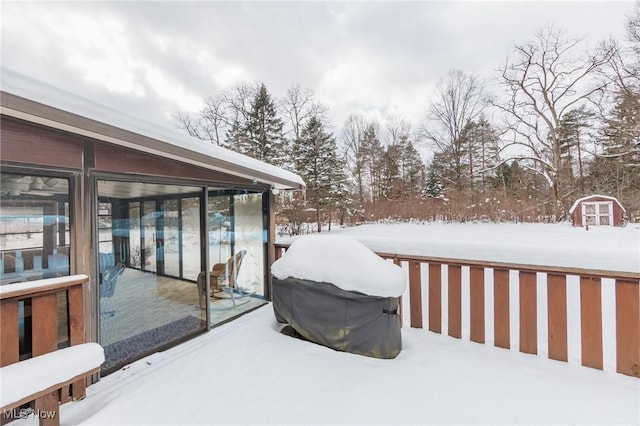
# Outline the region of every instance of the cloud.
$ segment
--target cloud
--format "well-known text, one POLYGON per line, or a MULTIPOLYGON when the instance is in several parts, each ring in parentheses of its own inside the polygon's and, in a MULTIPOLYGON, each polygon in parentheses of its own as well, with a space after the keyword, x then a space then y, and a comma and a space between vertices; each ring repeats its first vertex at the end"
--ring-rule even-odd
POLYGON ((409 119, 415 127, 421 123, 433 96, 435 84, 453 68, 489 78, 510 53, 514 44, 526 41, 543 25, 550 23, 565 29, 569 35, 588 35, 591 43, 610 35, 620 37, 624 30, 624 14, 631 9, 633 2, 509 2, 505 1, 431 2, 417 2, 92 2, 46 3, 12 2, 2 3, 2 63, 10 68, 137 116, 173 128, 171 115, 179 110, 197 110, 203 98, 215 95, 242 82, 264 82, 273 96, 284 96, 287 89, 296 84, 312 89, 329 108, 334 126, 341 126, 349 114, 362 113, 373 119, 383 120, 394 115, 409 119))

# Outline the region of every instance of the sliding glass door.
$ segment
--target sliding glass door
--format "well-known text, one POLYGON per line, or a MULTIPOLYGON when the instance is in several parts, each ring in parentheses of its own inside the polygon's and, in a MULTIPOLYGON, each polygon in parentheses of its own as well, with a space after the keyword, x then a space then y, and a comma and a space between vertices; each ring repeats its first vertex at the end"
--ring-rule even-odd
POLYGON ((196 187, 147 183, 98 180, 97 185, 98 200, 97 205, 98 263, 100 319, 100 343, 105 347, 106 360, 103 369, 105 374, 126 363, 170 345, 188 336, 206 329, 206 307, 201 306, 202 287, 196 279, 206 267, 203 263, 204 232, 201 228, 200 212, 204 189, 196 187))
POLYGON ((264 193, 233 190, 210 189, 208 198, 209 258, 211 282, 211 320, 214 325, 264 304, 266 237, 266 217, 263 199, 264 193))

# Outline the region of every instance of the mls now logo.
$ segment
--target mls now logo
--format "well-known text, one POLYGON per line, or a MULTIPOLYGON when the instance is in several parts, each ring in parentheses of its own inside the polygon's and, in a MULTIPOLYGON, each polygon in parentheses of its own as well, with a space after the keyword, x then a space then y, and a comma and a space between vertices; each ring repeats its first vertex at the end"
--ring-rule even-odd
POLYGON ((8 419, 25 419, 29 417, 34 417, 40 419, 55 419, 57 414, 56 411, 36 410, 29 408, 22 408, 20 409, 15 409, 8 411, 3 412, 3 416, 8 419))

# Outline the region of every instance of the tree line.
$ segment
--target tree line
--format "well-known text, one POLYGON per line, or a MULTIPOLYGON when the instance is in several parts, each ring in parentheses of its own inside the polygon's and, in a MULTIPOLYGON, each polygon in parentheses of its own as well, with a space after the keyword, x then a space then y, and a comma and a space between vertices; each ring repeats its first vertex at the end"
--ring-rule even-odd
POLYGON ((179 111, 174 117, 179 126, 193 136, 298 173, 307 182, 307 194, 290 194, 279 199, 279 216, 296 234, 304 223, 314 223, 316 231, 335 220, 352 223, 385 219, 548 221, 566 220, 569 207, 579 197, 594 193, 617 197, 627 209, 630 220, 640 220, 640 2, 636 3, 627 19, 625 41, 607 40, 586 52, 580 39, 570 38, 557 28, 544 27, 525 43, 515 45, 491 82, 460 70, 452 70, 439 81, 423 122, 415 126, 400 117, 390 117, 385 123, 369 120, 362 114, 350 115, 336 135, 330 131, 327 106, 318 101, 314 92, 294 84, 281 98, 272 97, 264 83, 242 83, 205 100, 205 106, 197 115, 179 111), (418 151, 426 147, 433 155, 425 164, 418 151))

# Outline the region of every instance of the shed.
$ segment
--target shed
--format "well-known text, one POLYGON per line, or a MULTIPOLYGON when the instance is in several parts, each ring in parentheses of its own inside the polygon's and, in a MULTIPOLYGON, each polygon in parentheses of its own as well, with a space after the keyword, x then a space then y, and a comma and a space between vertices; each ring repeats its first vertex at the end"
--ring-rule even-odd
POLYGON ((579 199, 575 201, 569 212, 572 218, 573 226, 623 226, 626 210, 616 198, 610 196, 600 195, 591 195, 579 199))

